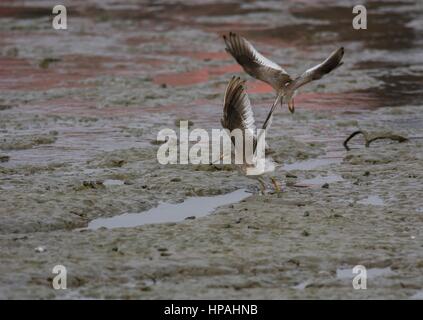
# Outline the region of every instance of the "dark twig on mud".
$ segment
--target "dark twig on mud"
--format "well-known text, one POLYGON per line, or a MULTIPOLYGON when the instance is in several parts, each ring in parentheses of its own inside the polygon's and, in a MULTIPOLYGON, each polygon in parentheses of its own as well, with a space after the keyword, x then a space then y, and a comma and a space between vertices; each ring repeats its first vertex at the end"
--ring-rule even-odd
POLYGON ((405 137, 399 135, 387 133, 381 134, 369 134, 368 132, 361 130, 359 130, 354 132, 344 141, 343 145, 348 152, 350 149, 348 146, 348 142, 355 136, 359 134, 363 134, 365 141, 365 147, 369 147, 371 142, 381 139, 389 139, 400 142, 400 143, 404 142, 409 141, 409 139, 405 137))

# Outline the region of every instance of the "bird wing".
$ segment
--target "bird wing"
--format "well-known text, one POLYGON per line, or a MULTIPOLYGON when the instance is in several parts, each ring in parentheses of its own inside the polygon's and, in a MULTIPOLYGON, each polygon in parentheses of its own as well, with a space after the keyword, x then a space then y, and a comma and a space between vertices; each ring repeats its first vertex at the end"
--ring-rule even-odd
MULTIPOLYGON (((245 89, 245 80, 242 80, 238 77, 232 77, 226 88, 224 99, 223 118, 222 116, 221 122, 223 127, 231 132, 235 129, 241 129, 244 141, 246 141, 246 133, 248 130, 253 139, 253 153, 255 150, 257 141, 255 135, 256 129, 254 117, 250 101, 245 89)), ((231 142, 235 143, 234 137, 231 142)))
POLYGON ((265 57, 256 50, 251 43, 244 38, 230 31, 229 36, 224 35, 223 37, 226 45, 226 51, 230 53, 249 75, 265 82, 272 86, 277 91, 288 82, 292 81, 291 77, 288 74, 282 67, 265 57))
POLYGON ((224 99, 224 103, 223 116, 221 120, 223 127, 231 131, 237 129, 245 130, 246 129, 255 130, 255 121, 250 101, 248 95, 245 90, 245 80, 242 80, 238 77, 233 76, 231 79, 226 88, 224 99))
POLYGON ((344 48, 342 47, 329 54, 331 55, 321 63, 307 70, 301 75, 292 82, 289 86, 291 90, 295 90, 304 85, 314 80, 317 80, 323 77, 324 75, 329 73, 343 64, 341 61, 344 54, 344 48))

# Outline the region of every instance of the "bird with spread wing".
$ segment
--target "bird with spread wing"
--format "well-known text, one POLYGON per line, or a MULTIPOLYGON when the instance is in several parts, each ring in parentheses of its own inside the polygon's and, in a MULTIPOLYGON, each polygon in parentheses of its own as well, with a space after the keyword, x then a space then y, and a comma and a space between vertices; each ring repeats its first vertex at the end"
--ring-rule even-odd
MULTIPOLYGON (((257 145, 260 138, 260 132, 258 135, 256 129, 254 116, 249 98, 245 88, 245 81, 236 76, 232 77, 227 86, 224 97, 223 115, 221 119, 222 127, 232 132, 237 129, 242 131, 244 143, 247 134, 252 134, 253 142, 253 148, 251 157, 254 161, 249 161, 247 153, 245 151, 245 158, 243 163, 237 166, 238 170, 249 177, 256 179, 260 182, 262 194, 266 188, 266 184, 263 178, 270 175, 275 170, 276 164, 270 155, 264 156, 264 167, 259 167, 256 160, 257 152, 257 145)), ((272 115, 270 114, 267 120, 262 127, 263 132, 267 132, 271 123, 272 115)), ((275 177, 269 176, 277 192, 280 192, 280 187, 275 177)), ((235 148, 235 152, 240 152, 242 155, 245 144, 241 145, 241 150, 237 150, 240 145, 233 142, 235 148)))
POLYGON ((268 83, 276 91, 277 96, 271 108, 270 117, 279 101, 283 104, 283 101, 287 101, 289 110, 293 113, 295 109, 294 103, 294 99, 297 89, 310 82, 321 78, 343 64, 341 61, 344 54, 344 48, 342 47, 331 53, 328 58, 321 63, 305 71, 301 75, 294 79, 279 65, 265 57, 257 51, 249 41, 242 37, 234 33, 230 32, 228 36, 223 36, 226 46, 226 51, 232 55, 235 59, 250 76, 268 83))

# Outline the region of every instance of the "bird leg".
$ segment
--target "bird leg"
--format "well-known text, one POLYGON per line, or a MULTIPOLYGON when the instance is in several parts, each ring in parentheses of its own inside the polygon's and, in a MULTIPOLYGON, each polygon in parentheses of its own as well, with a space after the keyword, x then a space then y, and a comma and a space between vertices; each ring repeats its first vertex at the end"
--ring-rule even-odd
POLYGON ((278 182, 274 177, 270 177, 271 180, 273 185, 274 185, 275 190, 277 193, 281 192, 281 188, 279 183, 278 182))
POLYGON ((219 163, 220 165, 220 161, 223 159, 224 155, 224 153, 222 150, 220 153, 220 156, 218 160, 213 162, 212 163, 212 164, 216 164, 219 163))
POLYGON ((388 133, 369 133, 363 130, 359 130, 354 132, 345 140, 343 144, 346 150, 349 151, 350 149, 348 145, 348 142, 355 136, 359 134, 363 134, 365 141, 365 147, 369 147, 371 142, 381 139, 389 139, 400 142, 400 143, 405 142, 409 140, 407 137, 404 137, 399 135, 388 133))

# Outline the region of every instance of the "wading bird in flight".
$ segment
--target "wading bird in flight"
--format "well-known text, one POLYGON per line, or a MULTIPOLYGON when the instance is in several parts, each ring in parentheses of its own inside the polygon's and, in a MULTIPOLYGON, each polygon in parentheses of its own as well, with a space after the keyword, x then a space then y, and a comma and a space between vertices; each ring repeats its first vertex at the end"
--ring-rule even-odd
MULTIPOLYGON (((269 176, 277 192, 281 191, 280 187, 276 179, 269 174, 274 171, 277 164, 274 161, 269 155, 264 158, 264 167, 258 167, 257 162, 246 160, 251 159, 257 156, 257 145, 260 138, 257 134, 254 117, 250 101, 245 89, 245 81, 236 76, 232 77, 227 86, 224 97, 223 116, 220 121, 223 127, 231 132, 236 129, 241 130, 244 142, 246 141, 246 132, 252 133, 253 143, 252 155, 248 155, 245 151, 245 158, 243 164, 237 165, 237 169, 248 177, 253 178, 259 181, 261 186, 261 190, 264 195, 266 188, 266 182, 262 179, 269 176)), ((272 115, 270 114, 262 127, 263 131, 267 131, 270 127, 272 115)), ((244 143, 242 144, 240 150, 236 150, 241 146, 239 144, 235 143, 235 152, 239 152, 244 155, 243 149, 244 143)))
POLYGON ((272 106, 269 116, 272 114, 280 99, 282 105, 285 100, 288 104, 289 110, 293 113, 295 109, 294 102, 294 97, 298 88, 314 80, 317 80, 343 64, 341 60, 344 54, 344 48, 342 47, 331 53, 328 58, 321 63, 305 71, 301 75, 294 79, 279 65, 265 57, 256 50, 251 43, 244 38, 230 31, 229 36, 223 35, 226 46, 226 51, 230 53, 243 68, 246 73, 255 78, 264 81, 273 87, 277 94, 275 101, 272 106))

